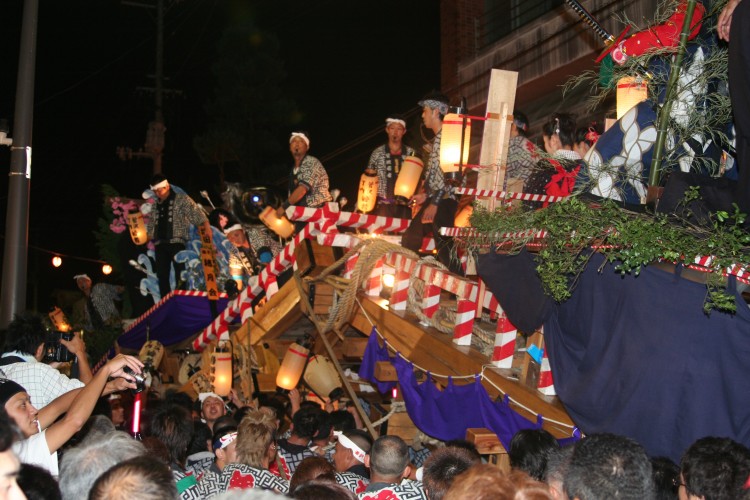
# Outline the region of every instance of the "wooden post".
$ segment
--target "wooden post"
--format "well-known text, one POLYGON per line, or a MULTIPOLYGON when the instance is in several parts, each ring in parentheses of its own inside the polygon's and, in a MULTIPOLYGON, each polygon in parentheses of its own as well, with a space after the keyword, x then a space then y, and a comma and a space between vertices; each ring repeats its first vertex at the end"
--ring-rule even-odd
MULTIPOLYGON (((483 168, 478 171, 477 189, 501 190, 504 182, 510 133, 518 76, 518 72, 492 69, 490 79, 486 110, 487 118, 484 127, 479 163, 483 166, 492 166, 492 168, 483 168)), ((497 200, 493 198, 479 201, 485 208, 494 209, 497 200)))

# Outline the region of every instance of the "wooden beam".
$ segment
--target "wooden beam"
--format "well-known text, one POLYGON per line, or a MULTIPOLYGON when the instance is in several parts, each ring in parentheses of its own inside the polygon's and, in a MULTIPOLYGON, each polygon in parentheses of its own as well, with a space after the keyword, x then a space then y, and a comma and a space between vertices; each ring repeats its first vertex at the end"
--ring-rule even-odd
POLYGON ((277 338, 297 322, 302 316, 302 312, 299 306, 300 296, 299 291, 294 280, 290 279, 279 290, 275 295, 262 306, 257 308, 254 315, 237 330, 236 337, 238 341, 245 343, 249 340, 249 345, 255 345, 262 341, 277 338))
MULTIPOLYGON (((518 76, 517 72, 493 69, 491 71, 486 111, 488 119, 485 121, 479 163, 483 166, 492 166, 492 168, 483 168, 478 170, 477 189, 502 190, 506 169, 507 156, 510 137, 510 127, 512 120, 518 76)), ((494 209, 496 199, 478 200, 485 208, 494 209)))
MULTIPOLYGON (((488 358, 471 347, 464 347, 453 344, 451 336, 421 325, 413 315, 388 310, 386 304, 379 304, 360 294, 360 300, 367 316, 357 307, 351 325, 368 336, 372 328, 371 319, 377 326, 379 331, 393 347, 415 364, 436 374, 462 376, 480 373, 488 363, 488 358)), ((569 425, 574 425, 558 398, 545 396, 537 391, 524 386, 516 380, 510 379, 494 369, 485 368, 484 375, 487 380, 482 382, 491 398, 495 398, 502 395, 494 385, 519 404, 510 403, 522 416, 536 423, 536 414, 540 414, 547 418, 569 425), (528 408, 532 413, 518 405, 528 408)), ((570 429, 555 425, 545 420, 544 427, 557 437, 566 437, 570 435, 570 429)), ((456 384, 465 383, 461 380, 454 380, 456 384)))

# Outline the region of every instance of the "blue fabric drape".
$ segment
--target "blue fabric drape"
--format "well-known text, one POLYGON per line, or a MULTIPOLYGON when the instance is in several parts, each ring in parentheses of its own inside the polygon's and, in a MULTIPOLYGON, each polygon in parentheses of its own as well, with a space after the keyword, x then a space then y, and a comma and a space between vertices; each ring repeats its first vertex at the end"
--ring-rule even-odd
POLYGON ((384 394, 391 391, 392 388, 396 386, 396 382, 382 382, 377 380, 374 375, 375 368, 377 361, 386 361, 393 362, 394 360, 389 354, 386 344, 380 345, 375 327, 373 327, 369 337, 364 356, 360 367, 359 374, 360 378, 367 380, 374 384, 381 393, 384 394))
POLYGON ((746 382, 750 373, 750 311, 742 298, 736 294, 737 313, 732 315, 714 311, 707 317, 702 309, 707 287, 653 267, 645 267, 638 276, 620 276, 609 263, 598 272, 605 257, 595 254, 580 278, 571 298, 558 306, 544 325, 544 333, 556 389, 569 414, 584 433, 611 432, 628 436, 641 443, 651 455, 664 455, 678 461, 684 450, 698 438, 709 435, 729 437, 750 446, 750 387, 746 382))

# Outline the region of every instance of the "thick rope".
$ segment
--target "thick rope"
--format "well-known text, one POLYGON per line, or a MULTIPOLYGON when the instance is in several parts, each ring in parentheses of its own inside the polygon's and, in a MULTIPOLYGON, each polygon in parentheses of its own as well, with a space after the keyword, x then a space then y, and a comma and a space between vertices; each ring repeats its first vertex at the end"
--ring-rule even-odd
POLYGON ((400 401, 395 401, 391 403, 391 408, 387 414, 380 419, 372 423, 372 427, 377 427, 388 420, 393 414, 406 412, 405 402, 400 401))

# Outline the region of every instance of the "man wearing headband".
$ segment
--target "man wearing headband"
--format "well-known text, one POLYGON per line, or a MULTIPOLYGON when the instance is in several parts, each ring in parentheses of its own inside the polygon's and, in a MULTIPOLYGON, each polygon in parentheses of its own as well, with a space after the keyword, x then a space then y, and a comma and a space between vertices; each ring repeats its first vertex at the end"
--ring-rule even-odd
POLYGON ((368 468, 364 465, 365 457, 370 451, 372 444, 372 439, 367 432, 357 429, 353 429, 347 431, 334 433, 337 437, 337 441, 333 458, 334 465, 337 472, 337 481, 357 493, 362 492, 355 490, 363 485, 366 486, 369 482, 370 474, 368 468))
POLYGON ((236 223, 225 228, 224 233, 232 244, 230 251, 229 266, 232 277, 237 283, 240 290, 245 282, 245 278, 256 274, 281 251, 281 246, 276 238, 274 238, 266 227, 257 225, 252 226, 236 223))
POLYGON ((94 285, 90 277, 85 274, 80 274, 73 277, 79 290, 83 293, 86 299, 85 316, 85 323, 84 327, 87 331, 104 329, 108 325, 117 325, 120 321, 120 314, 115 304, 115 301, 120 301, 122 292, 124 292, 124 287, 101 283, 94 285))
POLYGON ((216 420, 226 414, 226 409, 223 398, 212 392, 199 393, 199 400, 201 403, 201 417, 213 432, 213 425, 216 420))
POLYGON ((410 218, 411 214, 407 206, 395 204, 394 188, 405 156, 415 156, 414 149, 404 144, 402 140, 406 130, 406 121, 401 115, 391 114, 386 120, 385 131, 389 140, 385 145, 377 147, 372 153, 369 160, 367 169, 376 171, 378 178, 378 199, 375 214, 389 217, 410 218))
POLYGON ((402 246, 416 252, 420 250, 424 238, 431 234, 436 243, 439 261, 454 273, 463 275, 463 271, 459 262, 452 257, 453 249, 452 239, 440 235, 439 227, 453 227, 458 204, 457 200, 446 181, 440 165, 440 149, 443 120, 449 109, 448 98, 444 95, 436 92, 426 95, 418 104, 423 108, 422 115, 423 124, 435 134, 432 144, 428 146, 429 158, 425 164, 424 180, 421 191, 413 196, 411 201, 421 207, 402 237, 402 246))
POLYGON ((279 216, 283 215, 286 209, 292 205, 317 208, 332 200, 329 190, 329 179, 326 171, 321 162, 316 158, 307 154, 310 146, 309 135, 305 132, 300 131, 291 133, 289 141, 289 148, 294 161, 294 165, 290 174, 288 189, 288 198, 277 211, 279 216))
POLYGON ((174 256, 180 251, 185 249, 186 242, 190 239, 189 234, 190 225, 203 226, 209 234, 211 230, 204 210, 186 194, 178 193, 171 189, 169 182, 162 174, 155 174, 152 179, 149 187, 155 194, 157 199, 147 223, 147 228, 149 239, 153 240, 155 245, 155 264, 161 298, 165 297, 172 289, 170 282, 170 273, 174 264, 175 280, 179 287, 181 272, 184 265, 174 262, 174 256))
POLYGON ((513 116, 513 121, 511 125, 505 181, 505 190, 513 192, 524 192, 524 184, 534 169, 539 158, 539 155, 533 143, 527 138, 529 130, 529 121, 525 114, 519 111, 514 111, 513 116))

